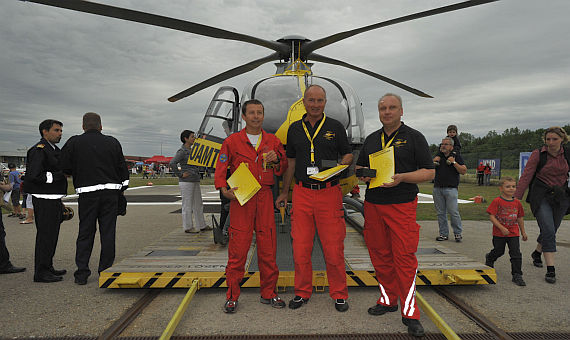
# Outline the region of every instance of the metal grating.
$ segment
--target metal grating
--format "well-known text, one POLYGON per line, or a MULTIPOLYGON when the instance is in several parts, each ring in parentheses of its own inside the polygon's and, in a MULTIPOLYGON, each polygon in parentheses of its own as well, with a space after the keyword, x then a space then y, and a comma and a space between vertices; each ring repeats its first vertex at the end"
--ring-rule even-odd
MULTIPOLYGON (((405 333, 395 333, 393 334, 322 334, 290 335, 228 335, 206 336, 174 336, 170 338, 173 340, 272 340, 338 340, 342 339, 355 340, 402 340, 417 339, 405 333)), ((525 333, 507 333, 513 338, 517 340, 570 340, 570 333, 556 333, 552 332, 548 333, 530 332, 525 333)), ((457 334, 463 340, 496 340, 497 338, 490 334, 486 333, 471 333, 469 334, 457 334)), ((97 337, 32 337, 30 338, 17 338, 21 340, 97 340, 97 337)), ((156 340, 160 337, 143 336, 138 337, 118 337, 117 340, 156 340)), ((426 340, 446 340, 444 334, 433 334, 429 333, 421 339, 426 340)))

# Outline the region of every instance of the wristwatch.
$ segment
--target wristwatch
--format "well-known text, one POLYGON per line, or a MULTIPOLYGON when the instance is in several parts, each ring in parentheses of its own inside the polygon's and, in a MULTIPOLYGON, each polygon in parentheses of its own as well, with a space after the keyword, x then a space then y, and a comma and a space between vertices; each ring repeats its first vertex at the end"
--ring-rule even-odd
POLYGON ((453 165, 457 164, 456 163, 456 161, 454 161, 450 164, 453 165))

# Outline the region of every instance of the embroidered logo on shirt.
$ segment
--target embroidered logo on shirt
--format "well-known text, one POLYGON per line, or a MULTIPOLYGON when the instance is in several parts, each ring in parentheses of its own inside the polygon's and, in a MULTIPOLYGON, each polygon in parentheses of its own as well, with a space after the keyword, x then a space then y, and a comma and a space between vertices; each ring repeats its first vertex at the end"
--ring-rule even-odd
POLYGON ((394 141, 394 145, 395 147, 404 146, 402 145, 407 144, 407 140, 399 139, 398 139, 394 141))
POLYGON ((335 133, 331 131, 327 131, 323 136, 325 139, 330 140, 334 139, 335 137, 335 133))
POLYGON ((221 154, 219 157, 219 161, 222 163, 225 163, 226 162, 228 158, 226 154, 221 154))

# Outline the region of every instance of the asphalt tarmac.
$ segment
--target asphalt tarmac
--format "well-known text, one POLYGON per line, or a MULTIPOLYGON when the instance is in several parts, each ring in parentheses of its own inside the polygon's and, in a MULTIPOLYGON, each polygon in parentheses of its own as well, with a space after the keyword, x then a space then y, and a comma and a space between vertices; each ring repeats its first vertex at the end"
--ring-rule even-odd
MULTIPOLYGON (((74 257, 78 220, 77 216, 62 224, 57 251, 54 258, 55 269, 67 269, 68 273, 60 283, 33 283, 33 254, 35 235, 35 225, 19 225, 18 220, 3 215, 7 234, 6 241, 14 265, 28 267, 25 273, 0 275, 0 337, 98 336, 146 292, 142 289, 98 289, 97 275, 92 275, 84 287, 73 283, 74 257)), ((369 316, 365 310, 376 303, 379 291, 374 287, 362 288, 349 288, 349 311, 340 313, 335 310, 328 293, 314 293, 308 304, 297 310, 283 309, 279 310, 259 303, 259 288, 242 289, 237 313, 229 315, 222 312, 226 289, 216 288, 202 289, 197 292, 174 335, 339 334, 364 333, 406 333, 406 328, 401 324, 399 312, 380 316, 369 316)), ((523 272, 527 287, 518 287, 511 282, 510 263, 507 253, 494 264, 499 278, 497 285, 459 286, 450 287, 451 291, 507 332, 570 332, 570 324, 566 319, 570 310, 570 265, 570 222, 564 220, 557 235, 558 249, 556 256, 557 283, 553 285, 544 281, 545 268, 534 268, 530 258, 538 231, 535 221, 525 221, 529 241, 520 243, 523 256, 523 272)), ((177 186, 164 187, 147 187, 128 191, 129 203, 127 215, 118 218, 117 237, 117 262, 145 247, 176 228, 181 228, 180 205, 177 186), (159 202, 152 202, 147 196, 163 197, 159 202)), ((187 292, 182 289, 164 290, 121 336, 160 336, 187 292)), ((484 254, 491 249, 491 224, 485 221, 463 221, 464 242, 445 241, 445 246, 484 263, 484 254)), ((428 287, 419 287, 418 291, 444 320, 458 333, 484 333, 480 328, 428 287)), ((433 241, 438 230, 436 221, 420 221, 422 239, 433 241)), ((211 202, 214 208, 208 210, 215 211, 217 194, 212 187, 202 186, 205 203, 211 202)), ((422 323, 428 333, 440 333, 436 326, 422 313, 422 323)), ((90 265, 96 273, 99 249, 97 236, 90 265)), ((291 288, 279 294, 286 302, 295 295, 291 288)), ((208 212, 205 220, 210 221, 212 212, 208 212)), ((76 210, 77 206, 67 203, 76 210)))

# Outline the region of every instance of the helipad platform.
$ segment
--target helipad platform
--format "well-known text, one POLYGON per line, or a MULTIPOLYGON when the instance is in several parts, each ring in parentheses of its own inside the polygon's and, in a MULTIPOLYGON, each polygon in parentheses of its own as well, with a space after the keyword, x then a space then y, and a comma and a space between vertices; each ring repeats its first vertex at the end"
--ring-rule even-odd
MULTIPOLYGON (((184 233, 181 229, 177 228, 153 244, 136 253, 101 273, 98 284, 102 288, 188 288, 197 278, 200 288, 226 287, 225 276, 225 268, 227 261, 227 247, 214 244, 212 231, 195 234, 184 233)), ((496 283, 497 277, 495 270, 439 244, 420 240, 417 256, 419 263, 416 285, 463 285, 492 284, 496 283)), ((377 286, 375 274, 362 235, 348 225, 345 243, 345 257, 347 281, 348 286, 377 286)), ((290 235, 287 225, 277 224, 277 261, 280 271, 277 287, 281 290, 294 286, 294 269, 290 235)), ((313 265, 313 285, 317 291, 323 291, 328 284, 322 252, 318 238, 316 236, 312 259, 313 265)), ((242 287, 259 287, 259 277, 254 237, 248 256, 242 287)))

